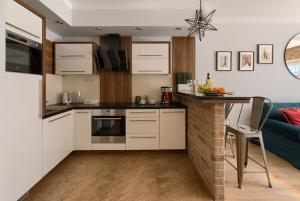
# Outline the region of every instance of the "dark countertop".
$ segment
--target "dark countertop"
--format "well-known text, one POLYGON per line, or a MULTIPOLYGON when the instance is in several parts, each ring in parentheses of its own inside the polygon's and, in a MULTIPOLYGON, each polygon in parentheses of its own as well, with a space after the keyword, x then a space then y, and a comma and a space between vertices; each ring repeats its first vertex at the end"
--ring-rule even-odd
POLYGON ((247 103, 250 101, 250 97, 241 96, 231 95, 212 96, 210 95, 208 96, 204 94, 199 92, 181 91, 174 94, 177 95, 180 97, 189 97, 196 98, 203 102, 212 103, 220 103, 224 102, 225 103, 229 102, 236 103, 247 103))
POLYGON ((171 109, 182 108, 186 108, 186 106, 180 103, 176 103, 168 104, 157 103, 152 105, 148 104, 144 105, 135 104, 135 103, 114 104, 85 104, 81 103, 83 104, 73 104, 67 105, 59 104, 48 106, 46 108, 46 113, 47 114, 43 115, 43 119, 45 119, 74 109, 171 109))

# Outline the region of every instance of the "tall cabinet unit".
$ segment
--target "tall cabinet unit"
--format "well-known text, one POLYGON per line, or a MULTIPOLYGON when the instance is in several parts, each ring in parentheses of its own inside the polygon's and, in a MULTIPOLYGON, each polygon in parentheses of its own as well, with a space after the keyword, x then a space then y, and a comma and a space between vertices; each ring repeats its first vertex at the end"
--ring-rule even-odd
POLYGON ((42 178, 42 161, 43 157, 42 150, 42 109, 41 105, 42 101, 42 76, 38 75, 6 72, 5 77, 6 90, 4 95, 5 99, 5 124, 6 128, 5 139, 7 157, 6 162, 4 165, 6 170, 4 179, 6 187, 4 196, 5 200, 10 201, 17 200, 42 178))

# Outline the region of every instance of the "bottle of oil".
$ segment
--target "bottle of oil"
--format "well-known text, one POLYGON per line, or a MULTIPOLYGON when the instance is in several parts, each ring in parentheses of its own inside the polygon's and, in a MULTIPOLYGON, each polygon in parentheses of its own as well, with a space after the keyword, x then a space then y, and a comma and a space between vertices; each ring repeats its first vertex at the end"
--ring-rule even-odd
POLYGON ((210 77, 210 75, 211 74, 207 73, 206 82, 206 86, 209 88, 213 88, 213 82, 210 77))

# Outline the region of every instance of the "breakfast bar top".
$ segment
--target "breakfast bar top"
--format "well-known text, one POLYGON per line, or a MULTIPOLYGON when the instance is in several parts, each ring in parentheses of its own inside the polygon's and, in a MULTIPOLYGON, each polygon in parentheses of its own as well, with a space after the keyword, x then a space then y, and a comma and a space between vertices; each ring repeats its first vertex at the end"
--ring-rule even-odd
POLYGON ((184 91, 180 91, 176 93, 177 96, 182 97, 189 97, 198 99, 200 102, 207 103, 247 103, 249 102, 251 97, 242 96, 230 95, 219 95, 221 96, 215 95, 205 95, 204 93, 198 92, 184 91))

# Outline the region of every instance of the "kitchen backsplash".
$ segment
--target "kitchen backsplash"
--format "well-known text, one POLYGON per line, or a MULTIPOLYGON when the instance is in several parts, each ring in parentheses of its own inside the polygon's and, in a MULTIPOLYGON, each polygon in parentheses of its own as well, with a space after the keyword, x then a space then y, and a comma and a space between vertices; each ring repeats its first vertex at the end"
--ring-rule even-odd
POLYGON ((169 75, 133 75, 132 78, 132 101, 134 101, 136 95, 137 96, 141 96, 146 95, 150 98, 148 99, 153 99, 159 102, 161 98, 161 86, 172 86, 172 76, 171 74, 169 75))
POLYGON ((100 100, 100 79, 99 75, 64 75, 66 76, 62 76, 62 91, 65 92, 63 91, 73 92, 79 90, 81 93, 81 102, 83 102, 85 98, 86 99, 95 99, 100 100))
POLYGON ((62 76, 58 75, 48 74, 46 74, 46 104, 49 105, 60 103, 62 98, 62 76))

